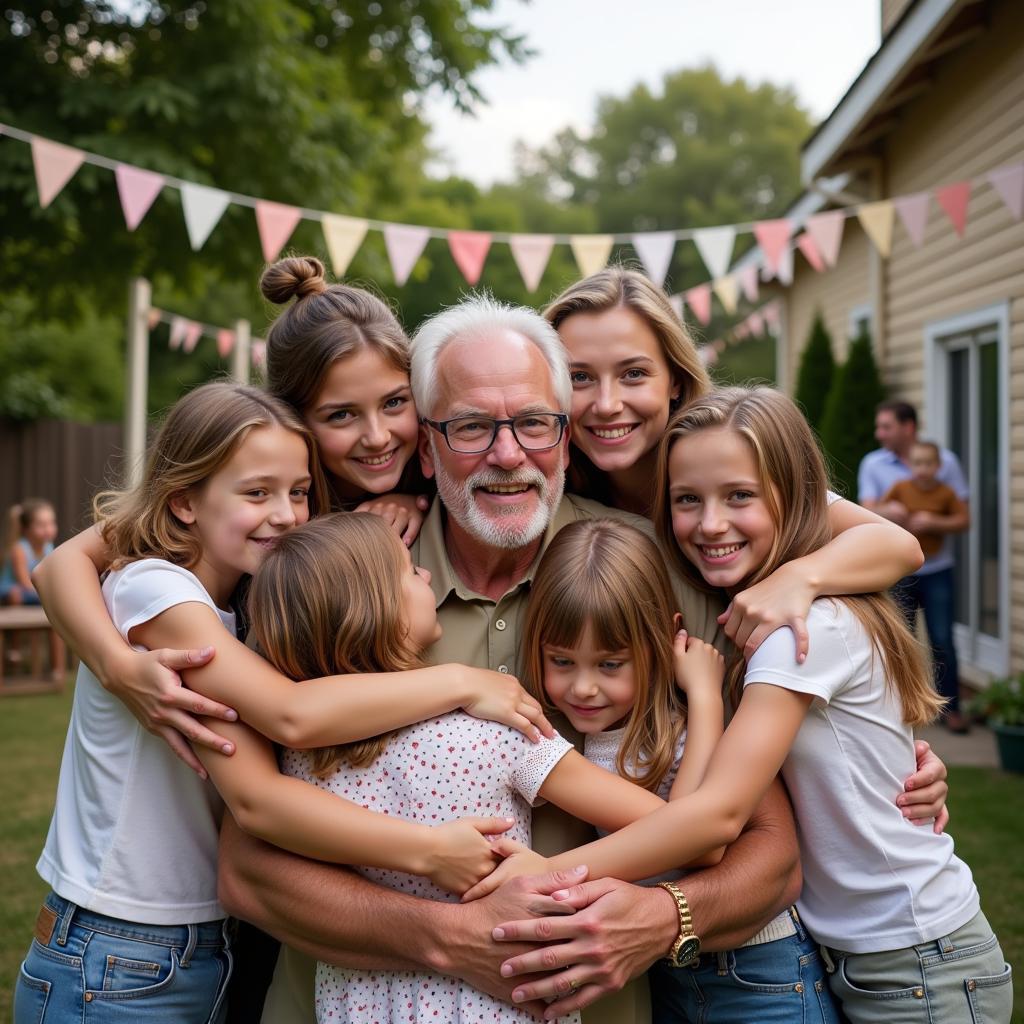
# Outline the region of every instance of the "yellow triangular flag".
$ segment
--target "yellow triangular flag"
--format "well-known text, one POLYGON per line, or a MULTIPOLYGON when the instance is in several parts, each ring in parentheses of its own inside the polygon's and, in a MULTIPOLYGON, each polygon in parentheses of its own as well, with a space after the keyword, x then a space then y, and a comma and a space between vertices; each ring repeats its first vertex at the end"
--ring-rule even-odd
POLYGON ((857 216, 865 231, 883 258, 889 258, 891 249, 895 208, 893 203, 890 199, 862 205, 858 210, 857 216))
POLYGON ((331 214, 324 214, 322 222, 322 228, 335 276, 343 276, 366 234, 368 225, 367 220, 331 214))
POLYGON ((583 276, 587 277, 604 268, 607 263, 613 244, 613 237, 609 235, 576 235, 570 237, 570 244, 574 257, 583 276))
POLYGON ((739 292, 739 285, 734 275, 728 275, 723 277, 715 279, 713 283, 713 288, 721 303, 725 312, 731 315, 736 311, 739 292))

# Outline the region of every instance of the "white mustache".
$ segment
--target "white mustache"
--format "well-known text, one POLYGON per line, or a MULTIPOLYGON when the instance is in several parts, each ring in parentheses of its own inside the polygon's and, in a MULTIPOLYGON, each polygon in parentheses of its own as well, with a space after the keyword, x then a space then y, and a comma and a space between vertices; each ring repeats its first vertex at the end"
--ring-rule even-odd
POLYGON ((533 485, 543 492, 547 484, 545 477, 539 470, 527 470, 510 473, 491 468, 479 471, 467 479, 467 486, 474 490, 482 487, 519 485, 526 486, 533 485))

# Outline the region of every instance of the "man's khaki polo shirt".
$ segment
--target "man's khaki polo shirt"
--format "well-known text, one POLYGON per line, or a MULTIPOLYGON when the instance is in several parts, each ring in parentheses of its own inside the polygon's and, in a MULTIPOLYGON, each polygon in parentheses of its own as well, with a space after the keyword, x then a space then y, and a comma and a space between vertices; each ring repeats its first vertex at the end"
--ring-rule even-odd
MULTIPOLYGON (((564 495, 545 534, 540 552, 521 582, 496 602, 470 590, 456 575, 449 560, 444 539, 445 514, 440 500, 434 501, 418 537, 411 548, 413 562, 429 571, 443 633, 427 654, 433 664, 453 662, 515 674, 519 663, 519 636, 532 580, 542 551, 561 528, 576 521, 608 517, 629 523, 653 537, 653 525, 646 519, 573 495, 564 495)), ((315 961, 285 946, 282 951, 263 1015, 263 1024, 312 1024, 316 1017, 313 1009, 315 961)), ((587 843, 594 838, 591 826, 575 819, 550 804, 534 809, 532 846, 548 856, 587 843)), ((647 1024, 651 1020, 647 983, 642 976, 583 1012, 583 1024, 647 1024)), ((689 633, 720 645, 721 631, 715 618, 723 608, 713 598, 692 588, 667 563, 679 609, 689 633)), ((574 742, 580 741, 565 721, 557 721, 555 726, 574 742)))

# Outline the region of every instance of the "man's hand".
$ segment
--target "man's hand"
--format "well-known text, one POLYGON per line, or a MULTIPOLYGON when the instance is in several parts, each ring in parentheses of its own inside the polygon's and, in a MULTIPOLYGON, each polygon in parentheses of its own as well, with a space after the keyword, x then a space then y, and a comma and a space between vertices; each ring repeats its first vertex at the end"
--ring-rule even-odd
POLYGON ((586 868, 579 868, 569 888, 564 888, 566 872, 526 880, 538 896, 551 891, 559 903, 577 911, 569 917, 507 920, 492 933, 498 941, 539 944, 527 952, 516 952, 501 965, 502 977, 533 976, 515 987, 511 996, 516 1003, 556 999, 544 1011, 544 1020, 551 1020, 588 1005, 623 986, 668 952, 679 931, 679 914, 671 896, 659 887, 640 887, 609 878, 585 883, 586 868))
POLYGON ((946 804, 948 792, 946 764, 932 751, 927 741, 917 740, 914 745, 918 769, 905 781, 904 790, 895 800, 905 817, 916 825, 932 824, 935 834, 942 834, 949 821, 949 813, 946 804))
POLYGON ((177 650, 161 649, 145 652, 125 651, 116 668, 103 682, 106 688, 119 698, 147 731, 162 738, 179 758, 203 779, 208 775, 189 744, 196 743, 227 755, 234 753, 234 745, 201 723, 196 716, 234 721, 239 717, 233 709, 186 688, 178 672, 206 664, 214 655, 214 647, 208 647, 201 650, 177 650))

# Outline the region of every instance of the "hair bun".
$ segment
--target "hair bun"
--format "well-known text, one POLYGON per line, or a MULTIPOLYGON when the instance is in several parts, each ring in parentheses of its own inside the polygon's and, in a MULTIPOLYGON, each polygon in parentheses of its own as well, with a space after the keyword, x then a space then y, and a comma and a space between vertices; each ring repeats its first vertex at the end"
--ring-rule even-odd
POLYGON ((265 298, 278 305, 286 303, 293 298, 301 299, 307 296, 322 293, 327 289, 324 264, 314 257, 305 256, 286 258, 275 263, 264 271, 260 280, 260 289, 265 298))

